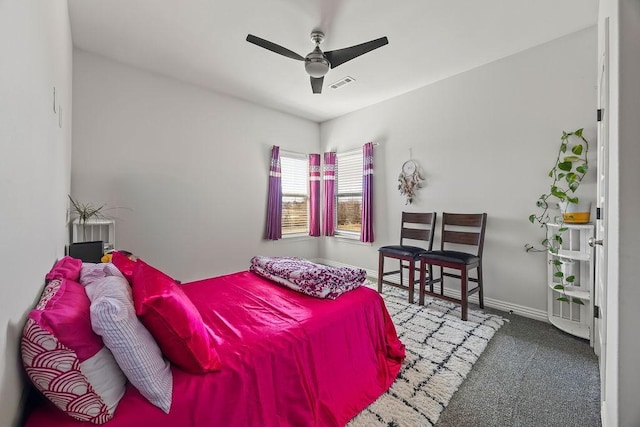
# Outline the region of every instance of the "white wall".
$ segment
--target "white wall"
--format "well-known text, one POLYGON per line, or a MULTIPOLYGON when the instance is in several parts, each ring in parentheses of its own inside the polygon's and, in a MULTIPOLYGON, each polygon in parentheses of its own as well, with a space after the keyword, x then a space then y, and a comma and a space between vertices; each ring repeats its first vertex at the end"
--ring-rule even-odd
POLYGON ((19 354, 19 343, 26 316, 37 300, 44 284, 44 276, 56 260, 64 255, 67 196, 69 191, 72 95, 71 89, 72 55, 70 28, 66 0, 45 1, 27 0, 5 0, 0 3, 0 158, 0 256, 2 268, 3 283, 0 287, 0 426, 17 425, 23 388, 21 360, 19 354), (55 85, 56 91, 57 114, 53 112, 53 89, 55 85))
POLYGON ((263 241, 271 145, 299 152, 316 152, 319 145, 319 125, 315 123, 126 66, 83 51, 74 50, 74 135, 72 169, 72 195, 85 202, 126 208, 106 212, 117 217, 116 244, 119 248, 129 250, 180 280, 188 281, 247 269, 252 255, 297 255, 309 258, 317 258, 318 244, 314 239, 263 241))
MULTIPOLYGON (((393 99, 322 124, 321 129, 321 151, 352 149, 369 140, 381 143, 375 150, 375 243, 371 246, 350 244, 338 239, 324 239, 321 257, 377 271, 377 247, 398 242, 400 218, 402 210, 417 211, 488 212, 488 221, 484 260, 485 298, 522 306, 525 315, 530 308, 539 315, 546 310, 546 262, 542 254, 526 254, 522 245, 541 241, 541 230, 528 222, 528 216, 535 211, 535 200, 549 188, 547 173, 554 163, 562 130, 571 131, 583 127, 593 149, 591 158, 595 160, 596 62, 596 26, 439 82, 393 99), (397 178, 403 163, 411 153, 424 169, 426 182, 413 205, 407 206, 397 189, 397 178)), ((578 193, 586 199, 595 199, 595 177, 593 173, 578 193)))

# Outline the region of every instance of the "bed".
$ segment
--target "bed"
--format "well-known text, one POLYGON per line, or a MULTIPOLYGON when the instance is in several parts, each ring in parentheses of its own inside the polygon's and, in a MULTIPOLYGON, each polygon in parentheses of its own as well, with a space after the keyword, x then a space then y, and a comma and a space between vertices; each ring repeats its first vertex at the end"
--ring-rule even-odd
MULTIPOLYGON (((317 298, 294 291, 250 271, 240 272, 184 284, 178 286, 197 309, 210 332, 220 365, 211 372, 198 374, 188 372, 171 363, 169 367, 173 379, 170 410, 166 413, 157 406, 153 405, 129 382, 110 419, 103 424, 110 427, 228 426, 343 426, 389 388, 397 376, 405 356, 404 346, 398 339, 393 323, 379 294, 372 289, 362 286, 345 293, 335 299, 317 298)), ((26 418, 26 427, 68 427, 87 426, 92 424, 74 419, 57 408, 48 400, 42 399, 26 418)))

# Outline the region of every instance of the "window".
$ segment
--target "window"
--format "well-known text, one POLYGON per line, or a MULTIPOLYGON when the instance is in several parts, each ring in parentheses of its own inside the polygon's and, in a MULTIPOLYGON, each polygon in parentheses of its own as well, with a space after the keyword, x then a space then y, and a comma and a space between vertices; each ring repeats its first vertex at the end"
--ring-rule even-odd
POLYGON ((295 234, 308 233, 309 229, 309 204, 308 175, 308 160, 306 155, 287 152, 281 152, 282 205, 282 236, 295 234))
POLYGON ((336 232, 360 233, 361 229, 362 185, 362 171, 363 159, 362 150, 358 149, 342 153, 337 153, 336 178, 337 183, 336 204, 336 232))

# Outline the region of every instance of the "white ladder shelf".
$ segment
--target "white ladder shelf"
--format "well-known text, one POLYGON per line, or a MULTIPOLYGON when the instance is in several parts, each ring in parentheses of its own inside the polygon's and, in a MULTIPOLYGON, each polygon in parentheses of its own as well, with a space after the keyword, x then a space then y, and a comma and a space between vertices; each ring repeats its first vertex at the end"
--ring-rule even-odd
MULTIPOLYGON (((590 341, 590 345, 593 346, 593 317, 594 261, 593 250, 588 243, 590 238, 594 236, 594 224, 573 224, 565 223, 561 225, 568 229, 562 235, 563 245, 556 256, 548 252, 548 318, 551 323, 563 331, 590 341), (565 277, 573 275, 576 280, 570 285, 565 285, 565 291, 554 289, 560 282, 560 278, 555 277, 554 260, 558 260, 562 263, 560 267, 565 277), (579 298, 584 304, 571 302, 571 298, 579 298), (570 302, 558 301, 559 297, 568 297, 570 302)), ((548 226, 549 238, 558 231, 560 224, 550 224, 548 226)))

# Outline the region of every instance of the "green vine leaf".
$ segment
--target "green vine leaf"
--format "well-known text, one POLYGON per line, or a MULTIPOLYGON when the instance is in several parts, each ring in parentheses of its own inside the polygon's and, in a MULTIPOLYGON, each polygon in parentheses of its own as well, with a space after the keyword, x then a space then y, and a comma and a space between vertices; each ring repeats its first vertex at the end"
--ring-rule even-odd
POLYGON ((557 187, 555 187, 551 189, 551 194, 555 197, 561 200, 565 200, 566 196, 566 192, 565 192, 561 190, 557 187))
POLYGON ((558 168, 564 171, 570 171, 572 168, 573 163, 571 161, 567 161, 566 158, 564 162, 561 162, 557 164, 558 168))
POLYGON ((572 163, 577 162, 583 160, 581 157, 577 156, 568 156, 564 157, 563 163, 569 163, 574 164, 572 163))

